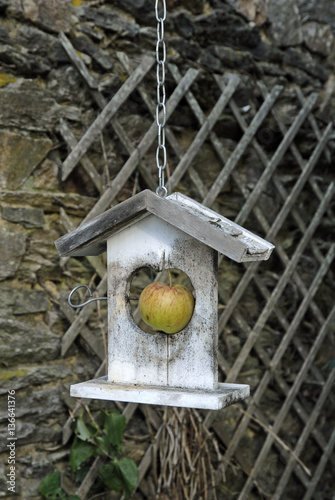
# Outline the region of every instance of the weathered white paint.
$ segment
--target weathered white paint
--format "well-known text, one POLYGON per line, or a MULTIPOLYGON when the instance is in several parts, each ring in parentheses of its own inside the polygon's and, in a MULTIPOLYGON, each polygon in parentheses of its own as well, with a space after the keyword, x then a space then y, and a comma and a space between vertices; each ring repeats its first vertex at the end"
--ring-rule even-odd
POLYGON ((217 348, 217 252, 199 241, 153 215, 151 215, 112 237, 107 241, 109 318, 108 347, 108 380, 114 384, 120 384, 204 390, 214 390, 218 387, 217 348), (149 266, 160 271, 167 268, 179 268, 188 275, 195 289, 195 309, 191 320, 184 330, 174 335, 159 333, 153 335, 143 332, 135 323, 132 316, 130 305, 127 301, 132 274, 142 266, 149 266))
MULTIPOLYGON (((190 198, 176 191, 167 198, 184 210, 180 211, 186 216, 193 216, 205 225, 210 224, 215 227, 216 234, 215 239, 208 242, 206 238, 206 234, 203 234, 203 241, 238 262, 245 262, 261 260, 268 260, 274 248, 274 245, 214 211, 190 198)), ((191 234, 195 237, 202 237, 195 231, 193 232, 189 230, 189 234, 191 234)))
POLYGON ((169 406, 185 407, 212 410, 219 410, 234 403, 244 399, 250 395, 250 389, 248 385, 232 384, 218 384, 217 389, 212 391, 196 390, 189 390, 174 388, 169 388, 150 386, 130 386, 119 384, 113 384, 108 381, 106 376, 98 379, 71 385, 70 396, 82 398, 110 400, 169 406))

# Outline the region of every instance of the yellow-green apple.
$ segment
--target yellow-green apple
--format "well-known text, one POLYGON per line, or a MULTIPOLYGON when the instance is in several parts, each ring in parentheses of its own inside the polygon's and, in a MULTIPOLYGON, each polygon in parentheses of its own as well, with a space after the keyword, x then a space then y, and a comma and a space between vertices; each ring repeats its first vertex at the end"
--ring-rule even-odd
POLYGON ((194 306, 194 300, 193 295, 182 285, 172 284, 170 280, 170 285, 160 282, 155 282, 145 287, 141 293, 139 300, 139 311, 144 322, 148 325, 158 330, 168 334, 173 334, 182 330, 189 322, 193 314, 194 306))

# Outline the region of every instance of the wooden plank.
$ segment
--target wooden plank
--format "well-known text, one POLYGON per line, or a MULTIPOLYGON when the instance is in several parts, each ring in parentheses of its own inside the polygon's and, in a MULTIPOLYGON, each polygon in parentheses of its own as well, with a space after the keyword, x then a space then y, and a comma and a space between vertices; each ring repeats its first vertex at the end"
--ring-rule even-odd
MULTIPOLYGON (((102 182, 101 177, 90 160, 84 155, 81 159, 81 163, 83 167, 87 173, 100 193, 102 190, 102 182)), ((60 119, 60 132, 63 138, 66 142, 72 151, 76 146, 77 146, 78 142, 70 128, 64 119, 60 119)), ((66 177, 63 175, 63 181, 67 178, 70 173, 69 169, 66 173, 66 177)))
POLYGON ((305 104, 286 133, 283 139, 269 163, 267 167, 260 177, 239 214, 236 220, 237 223, 243 224, 250 212, 250 211, 258 199, 283 157, 283 156, 295 137, 306 118, 315 104, 318 97, 318 93, 312 93, 305 104))
MULTIPOLYGON (((92 76, 68 39, 63 34, 62 38, 62 42, 69 56, 76 68, 77 68, 89 89, 91 94, 98 105, 103 110, 107 105, 107 101, 98 89, 98 84, 92 76)), ((123 145, 130 155, 134 152, 135 148, 134 148, 125 131, 118 119, 114 117, 110 121, 112 127, 123 145)), ((83 166, 100 192, 102 191, 101 177, 87 157, 83 156, 81 162, 83 166)), ((64 126, 64 120, 62 120, 60 130, 63 137, 73 150, 76 147, 77 143, 69 128, 64 126)), ((156 186, 153 183, 152 179, 149 174, 145 176, 147 184, 154 190, 156 186)), ((69 176, 71 170, 63 171, 63 180, 69 176)), ((126 55, 122 53, 117 53, 120 60, 124 59, 126 55)), ((140 168, 146 175, 146 170, 141 165, 140 168)), ((133 70, 128 73, 132 74, 133 70)))
MULTIPOLYGON (((215 270, 217 257, 216 252, 177 229, 155 217, 151 216, 141 221, 135 226, 108 240, 109 296, 112 306, 109 312, 109 363, 108 380, 113 383, 127 385, 126 391, 139 386, 147 387, 174 388, 207 391, 213 391, 217 385, 217 362, 216 358, 217 346, 216 318, 217 314, 217 292, 215 270), (160 334, 154 335, 146 334, 135 325, 124 302, 127 294, 129 278, 134 271, 144 265, 149 266, 155 269, 162 269, 166 267, 181 269, 188 275, 196 291, 196 302, 192 317, 181 333, 173 336, 160 334), (200 262, 203 270, 199 273, 199 266, 194 266, 194 260, 200 262), (184 378, 179 378, 182 369, 184 378), (189 254, 192 248, 193 259, 189 254)), ((192 398, 189 392, 182 401, 187 401, 188 397, 192 398)), ((143 393, 145 397, 150 397, 150 393, 143 393)))
MULTIPOLYGON (((67 331, 64 335, 62 339, 62 344, 61 353, 63 357, 71 345, 80 332, 82 327, 84 326, 96 305, 94 301, 83 308, 78 315, 75 320, 67 331)), ((105 296, 107 289, 107 273, 106 276, 102 279, 97 288, 98 297, 105 296)))
POLYGON ((138 84, 144 77, 151 68, 155 60, 155 59, 149 56, 145 56, 134 72, 112 98, 104 109, 90 127, 67 158, 63 164, 63 176, 66 176, 68 171, 71 171, 84 155, 92 144, 129 96, 135 89, 138 84))
MULTIPOLYGON (((300 435, 294 450, 295 454, 299 456, 302 453, 310 434, 311 434, 316 424, 324 404, 328 398, 330 392, 333 387, 335 380, 335 370, 332 370, 326 382, 323 387, 321 394, 316 402, 302 433, 300 435)), ((290 476, 295 465, 294 459, 291 456, 287 463, 284 471, 277 486, 276 490, 271 500, 280 500, 288 483, 290 476)))
MULTIPOLYGON (((310 500, 313 496, 320 480, 323 472, 331 455, 332 455, 335 444, 335 428, 332 433, 328 442, 327 448, 323 454, 319 462, 315 472, 311 480, 310 485, 308 489, 303 498, 303 500, 310 500)), ((334 495, 332 499, 334 500, 334 495)))
MULTIPOLYGON (((307 402, 303 394, 299 394, 299 400, 297 397, 292 404, 298 418, 306 425, 310 416, 309 411, 310 402, 307 402)), ((286 398, 288 395, 291 388, 281 375, 278 369, 272 370, 272 376, 281 390, 286 398)), ((261 345, 260 343, 256 343, 254 348, 266 369, 270 366, 271 360, 266 351, 261 345)), ((249 335, 251 331, 251 328, 245 318, 236 310, 234 314, 234 319, 245 334, 249 335)), ((317 426, 313 426, 312 433, 313 437, 322 450, 324 451, 326 447, 326 441, 322 434, 318 429, 317 426)), ((295 470, 299 478, 303 482, 304 486, 307 478, 299 473, 295 470)), ((295 345, 298 340, 296 333, 292 340, 295 345)), ((229 367, 225 366, 224 370, 225 374, 229 372, 229 367)), ((304 360, 308 355, 308 350, 307 349, 303 358, 304 360)), ((257 413, 258 419, 261 412, 258 408, 257 413)), ((287 321, 286 329, 289 330, 289 325, 287 321)), ((332 463, 335 464, 335 457, 333 457, 332 463)), ((310 370, 313 371, 313 365, 310 370)))
POLYGON ((71 395, 77 397, 108 400, 127 401, 157 405, 179 407, 184 407, 202 409, 212 409, 219 410, 244 399, 250 395, 250 389, 248 385, 240 384, 225 384, 219 383, 217 389, 212 391, 171 388, 156 386, 132 386, 124 384, 114 384, 108 381, 106 376, 101 378, 79 383, 71 386, 71 395))
POLYGON ((236 261, 243 262, 268 259, 273 249, 273 245, 220 215, 183 195, 176 193, 164 200, 148 190, 146 190, 114 207, 83 226, 57 240, 55 244, 60 255, 92 255, 105 251, 107 238, 144 217, 146 211, 155 215, 204 243, 236 261))
MULTIPOLYGON (((321 133, 319 127, 315 118, 311 113, 308 117, 308 122, 309 122, 317 140, 320 140, 321 136, 321 133)), ((300 89, 296 89, 296 93, 299 100, 302 106, 304 106, 306 102, 306 100, 301 90, 300 89)), ((328 163, 330 164, 331 162, 331 153, 328 147, 325 150, 325 155, 328 163)))
MULTIPOLYGON (((304 360, 308 354, 308 348, 304 346, 303 340, 296 335, 294 335, 292 339, 293 344, 299 353, 302 359, 304 360)), ((288 330, 290 326, 289 322, 284 314, 278 304, 274 307, 274 312, 278 320, 284 331, 288 330)), ((270 293, 267 289, 262 280, 260 275, 258 274, 254 276, 254 282, 262 295, 267 302, 270 298, 270 293)), ((324 376, 317 367, 318 366, 313 365, 311 369, 311 373, 319 383, 320 381, 321 385, 324 381, 324 376)), ((318 438, 321 436, 315 438, 321 447, 324 447, 324 442, 318 438)), ((308 295, 308 289, 303 290, 303 297, 308 295)), ((310 304, 310 309, 314 308, 313 307, 314 301, 313 299, 310 304)), ((270 361, 266 359, 265 366, 269 366, 270 361)), ((320 323, 321 327, 325 319, 323 319, 320 323)), ((309 407, 306 401, 305 407, 306 409, 309 407)), ((274 375, 277 381, 277 371, 274 375)), ((324 262, 324 259, 321 260, 321 266, 324 262)), ((327 273, 329 275, 330 268, 329 266, 327 273)), ((234 313, 234 318, 236 318, 236 310, 234 313)), ((302 403, 303 401, 302 395, 300 396, 302 403)), ((257 342, 255 345, 257 351, 257 342)), ((284 387, 283 383, 280 387, 284 387)), ((335 464, 335 456, 334 458, 334 466, 335 464)))
MULTIPOLYGON (((285 135, 287 131, 286 125, 284 123, 280 115, 274 107, 271 111, 271 113, 275 119, 280 131, 285 135)), ((298 164, 301 169, 304 165, 304 160, 298 148, 292 143, 290 146, 290 150, 298 164)), ((321 191, 318 185, 312 177, 309 178, 309 183, 313 191, 316 195, 321 202, 323 196, 321 191)), ((267 91, 265 86, 262 82, 258 82, 257 84, 262 93, 263 97, 267 96, 267 91)), ((328 207, 327 212, 330 218, 334 221, 334 216, 330 206, 328 207)), ((301 103, 304 104, 305 100, 304 98, 300 99, 301 96, 298 90, 297 94, 299 98, 301 103)), ((308 117, 308 121, 315 121, 314 117, 310 114, 308 117)), ((277 188, 277 180, 275 175, 273 181, 277 188)), ((320 134, 318 134, 315 132, 318 140, 320 134)), ((315 125, 311 127, 315 131, 315 125)), ((327 156, 327 149, 326 154, 327 156)))
MULTIPOLYGON (((78 402, 75 407, 72 411, 72 415, 68 418, 63 426, 62 433, 62 444, 64 445, 68 442, 72 435, 74 431, 73 430, 73 418, 78 412, 78 411, 82 409, 82 403, 78 402)), ((104 360, 101 364, 97 371, 96 371, 94 376, 96 377, 100 377, 104 375, 106 370, 106 361, 104 360)), ((88 406, 90 404, 90 400, 86 400, 85 402, 88 406)))
MULTIPOLYGON (((95 206, 84 220, 83 223, 85 223, 101 213, 108 208, 124 184, 135 169, 152 144, 157 135, 157 125, 155 120, 138 145, 136 149, 126 162, 109 187, 108 187, 95 206)), ((199 72, 198 70, 189 69, 167 102, 166 107, 167 112, 166 117, 167 121, 176 107, 196 78, 199 72)))
POLYGON ((147 197, 148 193, 152 194, 148 189, 128 199, 105 212, 90 222, 63 236, 55 241, 55 245, 60 256, 71 255, 98 255, 106 250, 106 239, 115 231, 132 223, 132 221, 137 220, 146 209, 147 205, 147 197))
MULTIPOLYGON (((295 333, 313 297, 316 293, 321 282, 328 270, 334 256, 334 247, 328 255, 328 260, 316 275, 310 288, 310 293, 307 299, 302 302, 294 318, 281 343, 269 365, 269 366, 257 388, 249 405, 248 410, 249 413, 258 405, 263 394, 272 377, 272 373, 275 371, 295 333)), ((225 455, 226 459, 229 460, 232 456, 236 448, 246 429, 250 419, 246 414, 242 419, 225 455)), ((335 307, 321 329, 322 333, 322 341, 327 332, 335 313, 335 307)))
POLYGON ((87 68, 85 64, 76 51, 72 45, 70 41, 61 30, 59 33, 59 39, 63 47, 71 61, 74 65, 83 78, 89 86, 89 87, 93 89, 97 89, 98 85, 96 81, 92 76, 87 68))
POLYGON ((323 201, 318 208, 306 232, 300 241, 290 261, 281 277, 271 295, 271 298, 259 316, 252 333, 246 341, 238 356, 230 373, 227 378, 227 381, 231 381, 235 380, 237 376, 259 335, 267 319, 271 313, 276 303, 291 277, 294 270, 297 265, 302 253, 318 226, 323 215, 335 192, 334 183, 332 183, 327 190, 323 201))
MULTIPOLYGON (((268 225, 264 217, 260 217, 259 210, 254 213, 266 231, 266 239, 274 240, 284 221, 290 211, 292 211, 292 215, 297 219, 298 215, 294 209, 294 205, 302 187, 308 178, 308 174, 310 175, 330 136, 331 130, 331 124, 329 124, 307 163, 301 175, 297 181, 289 196, 286 192, 283 193, 284 204, 277 215, 276 219, 268 230, 268 225)), ((235 290, 233 295, 219 319, 219 326, 221 330, 224 327, 251 279, 256 273, 259 265, 255 264, 249 268, 235 290)), ((278 241, 276 243, 276 250, 285 266, 287 265, 288 259, 285 252, 278 241)), ((300 276, 294 276, 298 283, 304 295, 304 286, 300 276)), ((301 229, 304 233, 306 229, 304 225, 301 229)), ((239 180, 239 176, 235 173, 237 180, 239 180)), ((263 153, 260 155, 262 160, 263 153)), ((245 126, 243 122, 240 125, 245 126)))
POLYGON ((282 86, 275 86, 258 111, 247 130, 242 137, 234 151, 229 158, 225 166, 222 170, 203 201, 204 205, 211 206, 214 201, 219 194, 223 186, 245 151, 253 137, 256 133, 259 127, 269 112, 274 103, 279 96, 283 88, 282 86))
POLYGON ((170 180, 170 189, 173 190, 178 184, 199 151, 226 106, 233 95, 239 84, 240 80, 236 75, 230 77, 227 86, 223 88, 221 96, 202 125, 187 152, 183 157, 175 169, 170 180))
MULTIPOLYGON (((166 126, 165 131, 167 143, 178 159, 181 161, 184 155, 184 153, 170 127, 166 126)), ((146 105, 154 120, 156 117, 156 103, 151 98, 147 91, 146 86, 142 83, 140 83, 137 89, 146 105)), ((156 191, 158 180, 158 173, 157 176, 157 181, 154 181, 150 170, 141 162, 139 166, 140 173, 148 186, 151 190, 156 191)), ((207 189, 198 175, 192 166, 189 166, 188 173, 192 181, 194 186, 204 197, 207 192, 207 189)), ((128 57, 123 53, 117 53, 119 59, 129 74, 134 70, 128 57)), ((168 191, 172 189, 170 185, 169 174, 166 184, 168 191)), ((178 85, 182 78, 178 71, 179 79, 175 80, 178 85)), ((172 66, 177 70, 176 66, 172 65, 168 65, 170 71, 172 66)), ((191 92, 187 91, 186 96, 191 92)), ((169 168, 167 164, 167 172, 169 168)))
POLYGON ((202 242, 238 262, 244 262, 256 260, 267 260, 272 252, 274 246, 266 241, 227 219, 219 214, 211 210, 196 202, 190 198, 179 193, 175 193, 162 202, 160 198, 156 197, 148 197, 148 209, 154 214, 202 242))
MULTIPOLYGON (((297 395, 308 371, 323 341, 329 330, 329 329, 335 318, 335 307, 333 307, 323 327, 320 331, 315 341, 292 386, 283 406, 281 408, 272 427, 273 432, 275 433, 279 432, 281 426, 291 406, 293 401, 297 395)), ((253 485, 253 481, 257 475, 269 451, 273 441, 273 435, 268 435, 262 448, 256 460, 254 467, 239 496, 240 500, 247 498, 253 485)))

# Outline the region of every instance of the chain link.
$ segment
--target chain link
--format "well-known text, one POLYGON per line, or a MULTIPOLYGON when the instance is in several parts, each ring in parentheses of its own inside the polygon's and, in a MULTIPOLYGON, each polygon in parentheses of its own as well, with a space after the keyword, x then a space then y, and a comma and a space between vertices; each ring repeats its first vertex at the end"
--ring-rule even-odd
POLYGON ((156 71, 157 89, 156 121, 158 129, 158 145, 156 151, 156 162, 159 174, 159 184, 156 190, 156 194, 164 198, 166 197, 168 192, 165 186, 164 173, 167 162, 167 157, 165 143, 166 108, 165 103, 166 99, 165 82, 166 47, 164 39, 164 22, 166 18, 166 4, 165 0, 155 0, 155 11, 157 23, 157 32, 156 55, 157 66, 156 71))

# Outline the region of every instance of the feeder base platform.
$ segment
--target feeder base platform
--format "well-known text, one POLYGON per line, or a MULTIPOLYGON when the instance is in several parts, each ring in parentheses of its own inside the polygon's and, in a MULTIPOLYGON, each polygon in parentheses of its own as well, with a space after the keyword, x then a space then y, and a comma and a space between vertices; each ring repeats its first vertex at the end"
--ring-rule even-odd
POLYGON ((170 406, 195 408, 199 409, 218 410, 242 400, 246 398, 250 395, 250 389, 249 385, 219 383, 217 389, 212 391, 183 389, 154 386, 132 386, 112 383, 107 380, 107 376, 72 385, 70 389, 70 393, 71 397, 118 401, 170 406))

